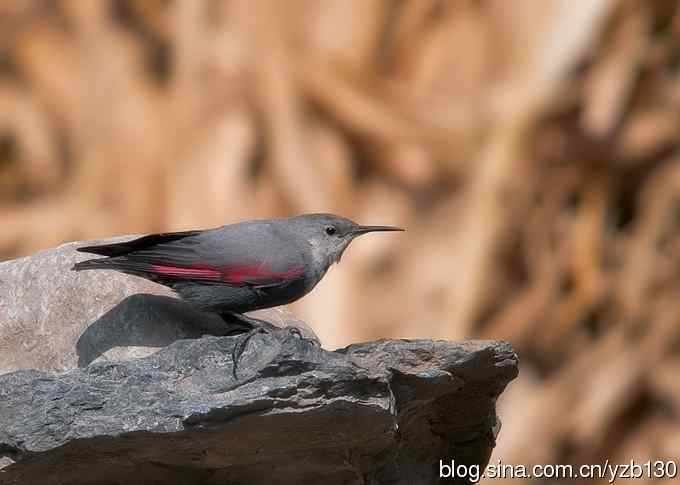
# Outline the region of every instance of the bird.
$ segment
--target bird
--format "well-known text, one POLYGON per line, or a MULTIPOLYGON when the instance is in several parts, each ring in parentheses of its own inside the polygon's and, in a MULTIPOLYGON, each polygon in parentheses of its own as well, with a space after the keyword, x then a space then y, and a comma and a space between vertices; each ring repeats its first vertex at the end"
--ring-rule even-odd
MULTIPOLYGON (((358 236, 374 232, 391 231, 404 231, 401 227, 378 225, 360 225, 347 218, 328 213, 314 213, 285 218, 251 220, 209 229, 149 234, 129 241, 80 247, 76 251, 105 256, 76 263, 71 270, 112 270, 144 278, 170 288, 182 299, 199 310, 217 313, 228 323, 236 323, 244 329, 245 337, 234 349, 233 373, 236 378, 237 363, 250 337, 257 333, 267 333, 275 327, 267 322, 244 315, 244 313, 291 303, 308 294, 322 279, 333 264, 338 263, 347 247, 358 236)), ((293 329, 300 336, 299 330, 293 329)))

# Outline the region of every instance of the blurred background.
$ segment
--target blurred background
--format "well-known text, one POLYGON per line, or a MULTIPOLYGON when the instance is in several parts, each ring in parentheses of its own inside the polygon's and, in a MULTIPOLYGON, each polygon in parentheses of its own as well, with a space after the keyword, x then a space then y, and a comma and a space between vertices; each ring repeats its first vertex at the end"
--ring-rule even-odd
POLYGON ((503 428, 493 460, 516 464, 625 462, 680 458, 680 2, 676 0, 322 0, 261 1, 123 0, 78 1, 16 0, 0 4, 0 260, 18 257, 71 240, 220 225, 245 219, 329 211, 366 223, 403 225, 409 232, 397 235, 376 235, 356 241, 319 287, 293 309, 316 329, 327 349, 378 337, 510 339, 521 357, 521 374, 501 398, 503 428))

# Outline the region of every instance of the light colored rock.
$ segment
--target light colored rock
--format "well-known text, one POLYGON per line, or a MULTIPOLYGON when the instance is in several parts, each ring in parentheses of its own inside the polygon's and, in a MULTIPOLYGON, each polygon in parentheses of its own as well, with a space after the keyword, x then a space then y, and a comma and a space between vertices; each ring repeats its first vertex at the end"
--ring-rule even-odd
MULTIPOLYGON (((74 251, 77 246, 93 244, 93 241, 69 243, 28 257, 0 263, 0 374, 24 368, 59 372, 88 364, 96 359, 123 360, 147 356, 179 339, 199 337, 204 334, 224 335, 227 327, 217 315, 197 312, 176 297, 170 289, 143 279, 111 271, 91 271, 75 272, 70 269, 74 263, 94 256, 74 251)), ((297 326, 306 337, 316 339, 313 331, 284 308, 253 312, 253 316, 270 321, 278 326, 297 326)), ((134 236, 129 236, 94 242, 103 243, 128 239, 134 236)))

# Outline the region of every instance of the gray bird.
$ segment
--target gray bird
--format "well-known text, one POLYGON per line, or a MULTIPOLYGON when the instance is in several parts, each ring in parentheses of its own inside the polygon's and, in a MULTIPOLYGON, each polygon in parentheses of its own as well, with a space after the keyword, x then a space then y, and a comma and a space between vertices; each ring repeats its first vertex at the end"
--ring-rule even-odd
POLYGON ((206 230, 198 230, 147 235, 130 241, 96 246, 80 247, 78 251, 107 256, 76 263, 72 270, 108 269, 142 277, 172 288, 180 297, 200 310, 216 312, 228 322, 238 322, 251 330, 240 345, 235 346, 234 375, 238 358, 250 337, 256 332, 269 331, 271 324, 241 314, 245 312, 287 304, 299 299, 311 291, 319 282, 333 263, 339 262, 344 251, 357 236, 371 232, 384 231, 404 231, 400 228, 389 226, 363 226, 343 217, 330 214, 308 214, 289 218, 247 221, 206 230))

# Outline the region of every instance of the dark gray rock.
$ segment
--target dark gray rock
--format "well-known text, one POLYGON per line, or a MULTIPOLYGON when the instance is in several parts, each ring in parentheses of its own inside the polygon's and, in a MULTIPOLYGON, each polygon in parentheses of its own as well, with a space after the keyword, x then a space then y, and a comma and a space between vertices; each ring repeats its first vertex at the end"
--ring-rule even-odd
MULTIPOLYGON (((176 298, 171 290, 140 278, 111 271, 96 271, 74 272, 70 270, 74 263, 94 256, 77 252, 75 248, 92 242, 69 243, 25 258, 0 263, 0 374, 24 368, 58 372, 86 365, 96 359, 108 359, 116 361, 147 356, 179 339, 197 338, 205 334, 221 335, 227 330, 220 318, 213 314, 198 312, 176 298)), ((292 325, 301 328, 307 337, 316 338, 311 329, 284 308, 254 311, 253 315, 283 327, 292 325)), ((104 243, 133 237, 119 238, 96 241, 104 243)))
POLYGON ((489 458, 499 425, 495 412, 496 397, 517 374, 517 358, 509 345, 501 342, 376 341, 329 352, 282 330, 253 337, 243 358, 237 381, 232 378, 231 350, 238 337, 205 336, 199 339, 177 341, 149 357, 121 362, 98 362, 57 375, 35 370, 22 370, 0 376, 0 455, 8 465, 0 471, 0 484, 252 484, 288 483, 293 484, 438 483, 439 460, 485 465, 489 458))
POLYGON ((356 345, 330 353, 320 348, 314 332, 284 309, 264 310, 255 314, 283 329, 253 336, 242 359, 238 379, 232 377, 232 350, 240 337, 225 336, 230 329, 216 315, 198 312, 174 297, 168 289, 137 278, 106 271, 70 272, 72 264, 89 256, 75 252, 76 242, 26 258, 0 264, 0 484, 58 485, 119 484, 338 483, 437 483, 440 460, 482 465, 488 461, 499 425, 495 412, 496 397, 517 373, 517 358, 508 344, 499 342, 380 341, 356 345), (317 344, 297 338, 286 327, 293 325, 317 344))

